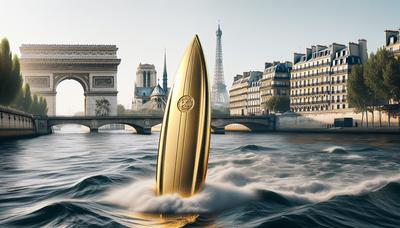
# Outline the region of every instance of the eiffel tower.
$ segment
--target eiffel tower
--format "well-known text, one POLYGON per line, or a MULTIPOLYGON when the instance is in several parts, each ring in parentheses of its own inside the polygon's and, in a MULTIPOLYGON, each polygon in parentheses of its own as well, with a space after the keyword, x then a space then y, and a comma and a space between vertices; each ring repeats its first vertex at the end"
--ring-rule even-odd
POLYGON ((218 23, 218 28, 216 32, 217 41, 216 46, 216 50, 215 71, 213 81, 211 98, 212 108, 215 109, 221 109, 228 108, 229 103, 227 90, 226 87, 224 80, 223 64, 222 51, 222 47, 221 40, 222 32, 220 28, 220 25, 218 23))

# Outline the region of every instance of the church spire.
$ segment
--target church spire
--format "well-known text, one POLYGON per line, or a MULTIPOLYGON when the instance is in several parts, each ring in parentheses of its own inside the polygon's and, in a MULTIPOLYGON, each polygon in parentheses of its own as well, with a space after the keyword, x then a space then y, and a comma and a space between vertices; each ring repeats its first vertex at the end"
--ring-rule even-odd
POLYGON ((168 90, 167 83, 168 78, 167 74, 166 59, 166 49, 164 52, 164 63, 163 78, 163 89, 167 94, 168 90))

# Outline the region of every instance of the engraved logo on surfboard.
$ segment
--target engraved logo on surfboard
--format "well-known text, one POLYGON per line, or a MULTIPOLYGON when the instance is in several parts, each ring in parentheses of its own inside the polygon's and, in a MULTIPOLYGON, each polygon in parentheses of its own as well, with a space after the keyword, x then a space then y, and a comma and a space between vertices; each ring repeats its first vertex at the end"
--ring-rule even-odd
POLYGON ((192 109, 194 105, 194 100, 191 96, 187 95, 184 95, 179 99, 177 104, 178 108, 181 112, 186 112, 192 109))

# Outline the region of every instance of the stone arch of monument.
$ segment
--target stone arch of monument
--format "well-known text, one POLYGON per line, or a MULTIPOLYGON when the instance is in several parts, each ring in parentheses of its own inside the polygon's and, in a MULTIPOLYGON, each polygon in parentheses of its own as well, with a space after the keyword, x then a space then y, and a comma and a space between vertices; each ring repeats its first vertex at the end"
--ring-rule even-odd
POLYGON ((108 105, 107 111, 107 115, 117 115, 117 70, 121 60, 117 58, 117 52, 118 48, 114 45, 60 45, 38 44, 24 44, 20 47, 21 55, 21 70, 25 82, 29 84, 33 93, 45 97, 49 108, 48 115, 52 116, 56 114, 56 89, 59 83, 70 78, 80 83, 84 89, 85 103, 85 115, 90 116, 94 116, 99 113, 105 114, 102 112, 96 112, 100 104, 105 101, 108 105))
POLYGON ((84 73, 58 73, 54 74, 54 85, 53 91, 56 91, 59 84, 65 80, 73 80, 79 83, 82 87, 85 93, 89 92, 90 88, 89 77, 89 75, 84 73))

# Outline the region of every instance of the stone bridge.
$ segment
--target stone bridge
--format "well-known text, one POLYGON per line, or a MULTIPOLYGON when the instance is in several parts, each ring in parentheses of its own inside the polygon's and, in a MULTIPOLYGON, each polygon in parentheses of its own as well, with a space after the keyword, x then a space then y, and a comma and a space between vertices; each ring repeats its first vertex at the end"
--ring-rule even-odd
MULTIPOLYGON (((161 123, 162 123, 162 116, 72 116, 49 116, 41 119, 41 121, 46 121, 46 124, 50 132, 52 126, 67 124, 76 124, 85 126, 89 128, 91 132, 97 132, 100 127, 110 124, 124 124, 135 128, 138 134, 151 134, 151 128, 161 123)), ((254 132, 266 132, 275 130, 275 117, 271 115, 266 116, 213 116, 212 119, 211 126, 214 133, 221 134, 225 133, 225 126, 232 124, 241 124, 247 127, 254 132)))

